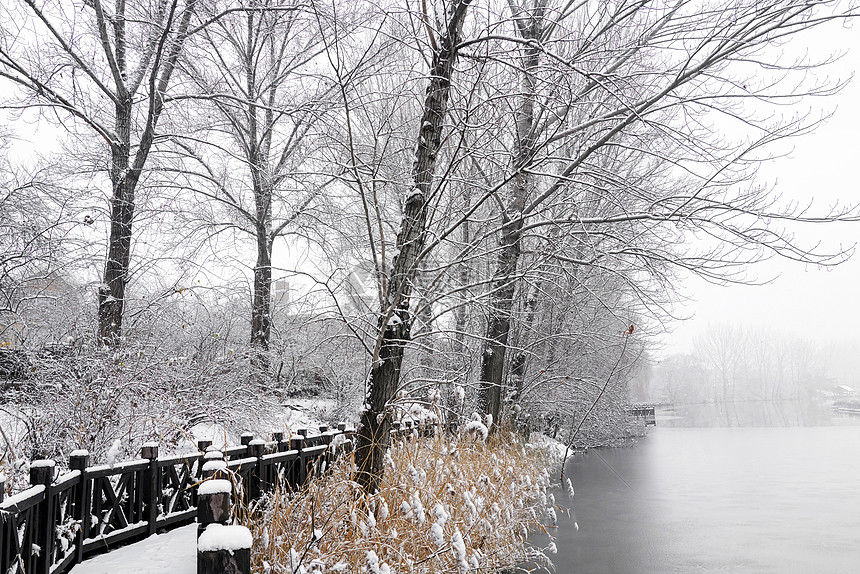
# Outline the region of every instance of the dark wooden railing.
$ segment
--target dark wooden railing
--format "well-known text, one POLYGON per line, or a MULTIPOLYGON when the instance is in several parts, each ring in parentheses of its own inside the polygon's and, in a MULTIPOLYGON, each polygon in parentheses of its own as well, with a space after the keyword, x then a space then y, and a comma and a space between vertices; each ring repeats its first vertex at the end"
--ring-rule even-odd
MULTIPOLYGON (((54 461, 33 461, 30 477, 32 487, 0 502, 0 574, 62 574, 90 556, 143 539, 157 531, 165 531, 193 522, 197 512, 197 485, 201 480, 206 451, 212 441, 199 441, 197 454, 159 457, 157 443, 148 443, 141 448, 141 459, 109 465, 89 467, 89 455, 84 451, 75 451, 69 458, 69 472, 55 478, 54 461)), ((347 438, 353 433, 341 423, 335 431, 323 426, 313 435, 303 428, 294 436, 285 438, 282 433, 272 433, 272 441, 255 440, 249 433, 242 436, 241 445, 224 448, 224 456, 228 469, 237 477, 246 500, 255 499, 278 482, 298 489, 311 471, 331 463, 335 454, 329 447, 339 434, 347 438)))

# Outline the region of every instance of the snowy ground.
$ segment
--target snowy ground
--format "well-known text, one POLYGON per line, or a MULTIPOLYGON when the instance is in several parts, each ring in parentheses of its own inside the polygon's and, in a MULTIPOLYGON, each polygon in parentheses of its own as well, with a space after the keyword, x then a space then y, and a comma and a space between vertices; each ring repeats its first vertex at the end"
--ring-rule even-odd
POLYGON ((85 561, 73 568, 73 574, 196 574, 196 533, 197 523, 173 530, 164 534, 152 536, 143 541, 117 549, 85 561))

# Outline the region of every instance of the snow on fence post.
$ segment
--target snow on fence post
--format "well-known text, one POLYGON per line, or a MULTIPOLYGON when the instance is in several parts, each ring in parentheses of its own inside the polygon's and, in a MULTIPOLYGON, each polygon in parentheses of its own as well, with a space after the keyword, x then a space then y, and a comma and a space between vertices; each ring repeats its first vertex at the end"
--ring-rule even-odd
POLYGON ((75 535, 75 563, 80 563, 83 559, 83 547, 84 533, 88 531, 90 520, 89 506, 91 485, 87 473, 87 469, 89 465, 89 454, 87 450, 73 450, 69 456, 69 470, 80 472, 79 482, 72 505, 71 516, 77 522, 79 526, 75 535))
POLYGON ((204 462, 202 466, 202 479, 217 478, 225 479, 229 478, 228 464, 224 459, 224 455, 221 451, 210 445, 207 448, 203 458, 204 462))
POLYGON ((254 437, 253 433, 249 432, 246 431, 241 434, 240 439, 240 444, 244 446, 247 446, 254 438, 254 437))
POLYGON ((228 525, 231 515, 231 502, 232 484, 229 480, 217 479, 203 481, 198 487, 198 509, 197 574, 251 574, 250 563, 250 552, 252 544, 252 536, 249 530, 243 526, 228 525))
POLYGON ((48 459, 32 460, 30 467, 30 486, 37 486, 41 485, 45 487, 44 499, 38 506, 35 513, 38 518, 36 524, 40 525, 33 534, 33 550, 37 554, 36 571, 46 573, 50 572, 51 559, 53 555, 53 547, 54 539, 51 521, 53 517, 53 506, 54 498, 51 494, 50 487, 53 481, 56 468, 55 461, 48 459))
POLYGON ((145 509, 145 515, 147 522, 147 535, 155 535, 158 516, 158 508, 161 496, 161 483, 158 466, 158 456, 159 446, 157 442, 145 442, 141 448, 141 458, 149 460, 149 465, 142 475, 142 489, 143 501, 145 509))

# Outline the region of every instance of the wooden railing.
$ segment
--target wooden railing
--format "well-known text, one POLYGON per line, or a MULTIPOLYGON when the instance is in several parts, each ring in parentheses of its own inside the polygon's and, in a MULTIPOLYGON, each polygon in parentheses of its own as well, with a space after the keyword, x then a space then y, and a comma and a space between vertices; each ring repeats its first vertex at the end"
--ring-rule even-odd
MULTIPOLYGON (((69 458, 69 472, 56 478, 54 461, 33 461, 30 473, 31 488, 0 502, 0 574, 63 574, 88 557, 194 521, 197 511, 196 485, 202 480, 206 452, 212 441, 198 441, 198 453, 186 455, 159 457, 157 443, 148 443, 141 448, 141 459, 109 465, 89 467, 89 455, 84 451, 75 451, 69 458)), ((272 433, 272 440, 267 442, 246 434, 241 437, 241 445, 224 448, 223 454, 228 468, 240 483, 247 499, 251 501, 278 482, 297 488, 303 484, 310 472, 331 462, 336 453, 328 447, 333 443, 342 444, 353 433, 342 422, 335 431, 323 426, 314 434, 303 428, 294 436, 285 438, 282 433, 272 433)))

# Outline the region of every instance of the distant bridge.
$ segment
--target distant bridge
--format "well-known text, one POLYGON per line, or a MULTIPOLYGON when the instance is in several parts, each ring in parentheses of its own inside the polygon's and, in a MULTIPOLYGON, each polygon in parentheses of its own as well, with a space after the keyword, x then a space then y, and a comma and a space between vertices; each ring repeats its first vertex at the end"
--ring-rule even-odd
POLYGON ((656 426, 656 416, 655 412, 658 404, 652 403, 635 403, 637 404, 630 405, 627 410, 630 414, 637 418, 643 418, 646 426, 656 426))

